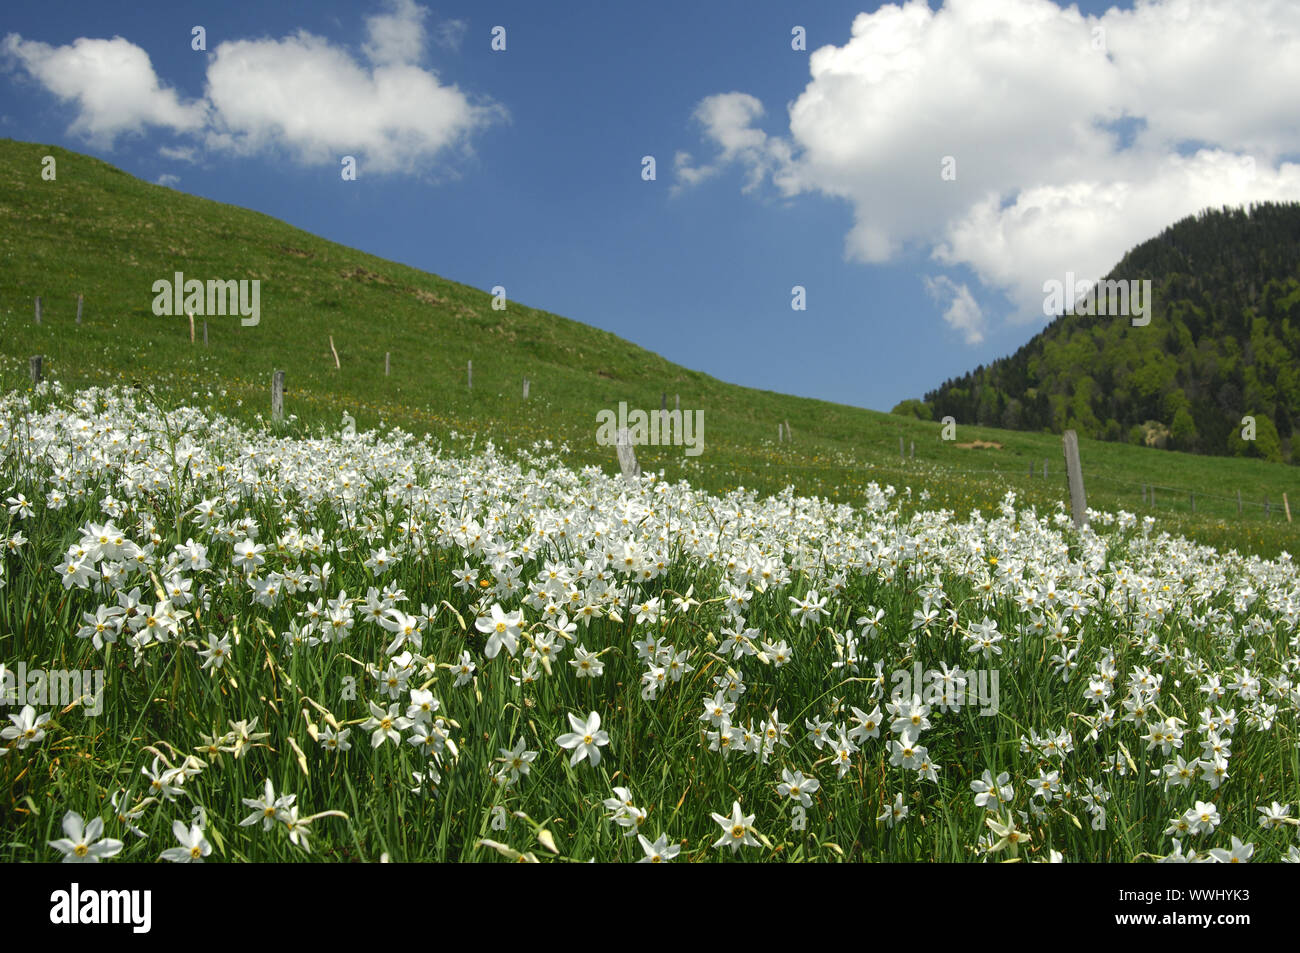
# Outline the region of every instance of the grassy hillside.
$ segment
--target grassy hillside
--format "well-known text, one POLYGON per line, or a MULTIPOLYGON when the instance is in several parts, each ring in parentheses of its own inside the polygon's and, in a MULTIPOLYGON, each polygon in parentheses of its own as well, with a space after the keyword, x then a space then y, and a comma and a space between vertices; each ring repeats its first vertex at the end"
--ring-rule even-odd
MULTIPOLYGON (((28 357, 43 354, 45 375, 69 385, 141 380, 167 399, 195 403, 248 418, 268 411, 272 370, 287 371, 286 408, 294 428, 337 427, 346 410, 362 429, 389 424, 449 438, 453 432, 509 446, 547 439, 568 445, 570 462, 615 469, 614 450, 596 445, 596 413, 626 400, 630 408, 657 409, 663 394, 705 414, 704 453, 689 459, 680 447, 639 448, 641 465, 719 492, 740 485, 771 493, 791 483, 800 491, 853 502, 870 480, 929 493, 928 506, 991 509, 1008 488, 1045 507, 1067 498, 1060 439, 1051 435, 959 426, 956 442, 940 440, 939 424, 735 386, 679 366, 608 333, 511 301, 506 312, 492 311, 490 294, 314 237, 266 216, 148 184, 95 159, 49 146, 0 139, 0 387, 28 387, 28 357), (261 279, 261 321, 244 328, 236 317, 208 318, 209 346, 191 342, 186 318, 154 316, 152 284, 177 272, 204 279, 261 279), (57 158, 57 180, 41 180, 41 157, 57 158), (789 421, 794 442, 777 443, 777 421, 789 421), (915 460, 899 460, 898 438, 915 444, 915 460), (32 321, 35 295, 43 297, 43 322, 32 321), (83 322, 75 323, 76 295, 85 295, 83 322), (466 363, 473 359, 474 389, 466 389, 466 363), (521 399, 522 377, 531 378, 530 400, 521 399), (1000 449, 962 446, 977 441, 1000 444, 1000 449), (391 355, 391 375, 383 376, 385 351, 391 355), (330 351, 330 335, 340 356, 337 370, 330 351)), ((1161 527, 1214 544, 1268 554, 1296 549, 1297 524, 1287 524, 1279 509, 1283 491, 1300 503, 1296 470, 1258 460, 1205 458, 1083 439, 1081 446, 1090 505, 1157 515, 1161 527), (1259 504, 1236 516, 1236 490, 1250 503, 1273 502, 1269 520, 1259 504), (1143 483, 1161 485, 1154 508, 1142 506, 1143 483), (1193 515, 1188 490, 1198 494, 1193 515)))

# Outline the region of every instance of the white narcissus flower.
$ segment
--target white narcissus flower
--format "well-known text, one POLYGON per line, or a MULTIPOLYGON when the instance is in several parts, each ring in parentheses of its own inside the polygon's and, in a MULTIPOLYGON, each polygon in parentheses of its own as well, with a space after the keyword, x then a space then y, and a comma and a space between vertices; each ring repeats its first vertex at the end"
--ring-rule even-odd
POLYGON ((754 836, 752 825, 756 815, 743 816, 738 800, 733 802, 732 815, 728 817, 715 813, 711 814, 712 819, 722 827, 723 833, 712 846, 716 848, 730 846, 734 853, 741 846, 760 846, 759 842, 754 836))
POLYGON ((561 748, 574 750, 569 764, 575 765, 586 757, 594 767, 599 763, 601 756, 600 747, 609 744, 609 735, 600 728, 600 716, 594 711, 589 714, 585 724, 577 715, 569 714, 568 718, 573 731, 557 737, 556 741, 561 748))
POLYGON ((62 825, 66 837, 49 842, 50 846, 60 851, 63 855, 62 863, 98 863, 100 859, 115 856, 123 849, 123 842, 109 838, 97 842, 102 833, 104 825, 100 817, 93 817, 87 826, 78 812, 70 811, 65 814, 62 825))
POLYGON ((637 861, 637 863, 666 863, 676 858, 682 848, 679 844, 668 845, 667 840, 667 835, 662 834, 652 843, 643 835, 637 833, 637 837, 646 856, 637 861))
POLYGON ((372 701, 367 702, 372 716, 361 726, 363 730, 373 732, 371 740, 372 748, 378 748, 387 738, 400 746, 401 738, 400 732, 410 727, 413 723, 407 718, 397 714, 401 703, 395 702, 390 704, 387 711, 372 701))
POLYGON ((494 659, 504 645, 508 655, 513 657, 516 653, 522 625, 522 611, 517 611, 506 614, 498 603, 494 603, 490 610, 490 617, 481 617, 476 620, 475 626, 478 631, 489 635, 485 648, 485 654, 488 659, 494 659))
POLYGON ((187 829, 183 821, 177 820, 173 824, 173 832, 179 843, 179 847, 167 849, 161 853, 161 859, 179 863, 203 863, 203 858, 211 854, 213 848, 204 836, 202 828, 196 823, 187 829))
POLYGON ((34 707, 26 704, 17 715, 10 714, 9 718, 14 723, 0 731, 0 738, 7 740, 17 740, 17 748, 22 751, 30 744, 38 743, 45 737, 44 725, 50 720, 50 713, 46 712, 37 717, 34 707))

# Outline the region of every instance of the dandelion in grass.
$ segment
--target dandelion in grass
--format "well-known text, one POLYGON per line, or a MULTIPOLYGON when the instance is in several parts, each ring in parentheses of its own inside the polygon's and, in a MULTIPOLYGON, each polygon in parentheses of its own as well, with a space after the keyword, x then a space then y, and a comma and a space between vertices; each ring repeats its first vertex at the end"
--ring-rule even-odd
POLYGON ((609 736, 605 731, 600 729, 601 720, 599 714, 593 711, 589 715, 586 721, 573 714, 567 716, 573 731, 556 737, 556 742, 562 749, 571 749, 573 753, 570 760, 570 765, 576 765, 585 758, 594 766, 599 763, 601 756, 600 747, 609 744, 609 736))
POLYGON ((102 834, 104 825, 101 818, 95 816, 87 825, 76 811, 68 811, 61 824, 66 837, 47 843, 63 854, 62 863, 97 863, 102 859, 117 855, 123 848, 123 842, 109 838, 99 840, 102 834))
POLYGON ((730 818, 716 813, 711 814, 712 819, 722 828, 722 835, 713 844, 713 848, 730 847, 734 854, 742 846, 760 846, 752 826, 756 815, 743 815, 738 801, 734 801, 730 818))
POLYGON ((173 833, 180 846, 164 850, 160 856, 164 860, 177 863, 202 863, 204 858, 211 854, 213 846, 205 839, 203 830, 197 823, 187 828, 181 820, 175 820, 172 826, 173 833))

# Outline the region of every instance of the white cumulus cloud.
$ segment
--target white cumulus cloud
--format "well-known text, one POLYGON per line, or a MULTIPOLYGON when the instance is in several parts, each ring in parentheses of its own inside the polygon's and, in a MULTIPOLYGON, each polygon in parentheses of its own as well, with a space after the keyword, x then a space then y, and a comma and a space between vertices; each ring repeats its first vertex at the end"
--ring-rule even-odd
MULTIPOLYGON (((77 103, 78 111, 70 132, 110 146, 119 135, 153 126, 192 136, 212 150, 226 150, 238 154, 275 153, 308 165, 337 164, 345 153, 357 156, 363 173, 428 172, 446 153, 467 150, 473 133, 508 116, 499 103, 475 99, 422 63, 428 42, 427 11, 412 0, 388 0, 384 9, 366 19, 360 59, 343 46, 303 30, 282 38, 233 39, 221 43, 209 55, 203 98, 186 103, 159 79, 145 50, 120 37, 109 40, 82 38, 59 48, 10 34, 0 49, 54 95, 77 103)), ((465 24, 447 20, 436 27, 432 39, 441 45, 458 42, 465 24)), ((192 145, 161 153, 170 158, 195 161, 192 145)))
MULTIPOLYGON (((1224 204, 1300 199, 1300 5, 1289 0, 1139 0, 1134 10, 1111 9, 1097 18, 1047 0, 950 0, 937 12, 920 0, 857 15, 848 41, 815 49, 809 56, 810 81, 788 110, 788 129, 762 130, 763 104, 738 91, 704 98, 695 113, 715 157, 706 165, 678 164, 682 188, 733 165, 745 170, 746 191, 769 179, 786 197, 814 191, 844 199, 855 213, 844 251, 851 260, 885 264, 909 246, 927 250, 943 265, 969 267, 984 286, 1008 296, 1014 321, 1042 320, 1043 283, 1068 272, 1099 279, 1132 247, 1186 215, 1224 204), (955 180, 941 178, 945 157, 955 166, 955 180)), ((974 340, 963 305, 944 317, 974 340)))
POLYGON ((966 343, 973 345, 981 343, 984 339, 985 319, 981 308, 965 283, 958 284, 946 276, 927 276, 923 279, 927 293, 939 304, 948 303, 943 316, 945 322, 964 335, 966 343))
POLYGON ((68 45, 56 47, 10 33, 0 46, 6 58, 20 65, 32 77, 58 98, 75 103, 77 112, 69 131, 100 145, 110 146, 123 134, 140 133, 150 126, 188 132, 203 128, 206 108, 202 102, 183 102, 177 92, 161 83, 145 50, 123 38, 102 39, 80 38, 68 45))

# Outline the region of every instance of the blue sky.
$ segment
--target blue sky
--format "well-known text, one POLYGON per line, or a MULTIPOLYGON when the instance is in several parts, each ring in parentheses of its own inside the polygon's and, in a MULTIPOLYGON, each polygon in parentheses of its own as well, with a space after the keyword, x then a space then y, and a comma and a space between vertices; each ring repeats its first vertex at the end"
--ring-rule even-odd
POLYGON ((0 27, 0 135, 90 152, 142 178, 215 200, 255 209, 332 240, 485 289, 502 284, 511 299, 607 329, 677 362, 739 384, 883 409, 1017 348, 1044 324, 1042 282, 1104 275, 1127 249, 1201 207, 1300 198, 1300 4, 1264 0, 1060 6, 1047 0, 987 0, 890 6, 843 2, 570 3, 173 3, 130 6, 51 2, 7 6, 0 27), (341 180, 342 155, 357 156, 357 181, 341 180), (806 311, 791 310, 793 286, 806 288, 806 311), (205 27, 206 51, 192 50, 192 26, 205 27), (642 156, 656 157, 656 180, 642 179, 642 156), (493 27, 505 27, 505 51, 491 50, 493 27), (806 51, 792 50, 793 27, 806 30, 806 51))

